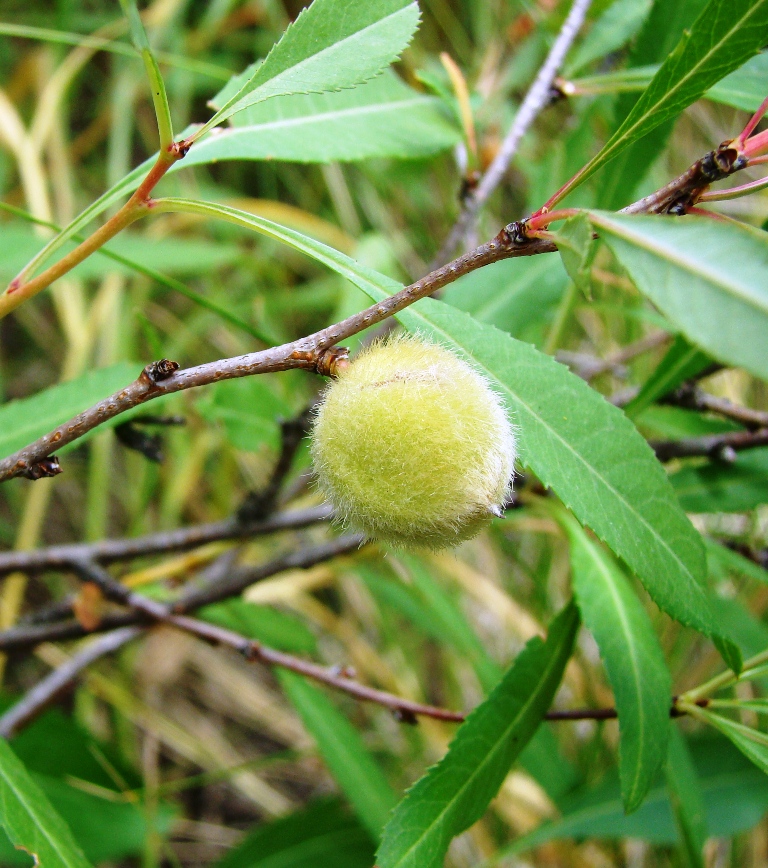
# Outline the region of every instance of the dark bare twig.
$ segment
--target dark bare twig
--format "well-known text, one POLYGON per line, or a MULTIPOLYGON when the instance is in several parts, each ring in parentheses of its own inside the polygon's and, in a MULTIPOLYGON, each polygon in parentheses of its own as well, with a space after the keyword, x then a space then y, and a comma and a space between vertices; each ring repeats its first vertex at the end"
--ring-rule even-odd
MULTIPOLYGON (((365 538, 358 534, 349 534, 320 544, 284 554, 267 563, 252 567, 240 567, 215 581, 207 582, 200 585, 191 584, 170 604, 172 613, 183 614, 239 594, 252 584, 289 569, 306 569, 340 555, 356 551, 365 544, 365 538)), ((89 634, 77 620, 68 620, 57 623, 15 627, 0 633, 0 651, 15 651, 33 647, 45 641, 61 641, 79 638, 89 634)), ((109 614, 103 618, 97 630, 90 632, 103 632, 120 627, 147 622, 147 617, 135 612, 109 614)), ((76 562, 69 561, 71 568, 75 570, 76 562)))
POLYGON ((542 110, 548 104, 553 83, 559 69, 583 22, 591 0, 575 0, 549 53, 527 93, 501 146, 493 161, 475 188, 466 195, 461 212, 435 259, 435 264, 440 265, 447 260, 471 231, 477 214, 501 181, 517 151, 520 141, 542 110))
POLYGON ((705 392, 693 383, 686 383, 678 389, 664 398, 663 402, 698 411, 714 413, 737 422, 752 430, 763 428, 768 428, 768 412, 756 410, 738 405, 724 398, 717 397, 705 392))
MULTIPOLYGON (((172 625, 216 645, 222 645, 236 650, 249 660, 283 668, 312 679, 361 701, 374 703, 391 710, 401 722, 415 724, 419 715, 449 722, 462 722, 467 718, 465 713, 417 702, 359 683, 342 668, 324 666, 263 645, 225 628, 183 615, 172 615, 167 608, 153 600, 128 592, 128 596, 155 620, 172 625)), ((97 639, 69 661, 41 681, 0 719, 0 736, 9 737, 29 723, 92 662, 117 649, 143 632, 141 627, 126 627, 97 639)), ((552 722, 614 719, 618 716, 615 708, 554 710, 545 713, 544 719, 552 722)), ((98 575, 105 572, 96 565, 95 570, 84 569, 90 581, 96 579, 115 597, 126 596, 108 575, 98 575)), ((670 717, 682 716, 673 699, 670 709, 670 717)), ((708 699, 700 699, 696 705, 706 706, 708 699)))
POLYGON ((329 520, 332 516, 332 509, 327 503, 319 506, 279 513, 267 519, 253 522, 242 522, 234 518, 134 538, 106 540, 90 543, 59 545, 31 551, 0 552, 0 575, 16 571, 22 571, 28 573, 51 569, 69 569, 73 563, 90 560, 105 564, 128 560, 156 554, 187 550, 212 542, 227 540, 243 540, 284 530, 295 530, 320 522, 329 520))
POLYGON ((665 462, 674 458, 693 457, 708 457, 730 462, 736 460, 736 452, 762 446, 768 445, 768 428, 763 428, 753 431, 745 431, 731 432, 725 434, 704 436, 672 441, 649 441, 660 461, 665 462))
POLYGON ((112 653, 138 636, 143 632, 142 627, 132 626, 114 630, 95 639, 65 663, 54 670, 45 677, 20 700, 0 717, 0 738, 10 738, 33 720, 64 691, 69 688, 83 670, 102 657, 112 653))

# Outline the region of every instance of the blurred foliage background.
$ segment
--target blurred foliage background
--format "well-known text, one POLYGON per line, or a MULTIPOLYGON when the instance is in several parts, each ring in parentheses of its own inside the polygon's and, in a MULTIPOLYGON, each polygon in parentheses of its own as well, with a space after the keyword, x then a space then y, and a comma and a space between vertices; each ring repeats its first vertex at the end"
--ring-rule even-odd
MULTIPOLYGON (((118 865, 371 866, 376 829, 405 788, 443 754, 456 726, 426 719, 407 727, 387 712, 262 668, 168 628, 155 628, 146 638, 92 667, 74 690, 12 742, 94 863, 118 865)), ((360 680, 407 697, 463 710, 477 705, 528 638, 541 632, 570 595, 568 546, 542 491, 526 480, 516 509, 476 539, 447 554, 408 555, 374 546, 304 571, 285 571, 221 606, 211 617, 277 647, 355 669, 360 680)), ((187 294, 97 255, 0 324, 0 393, 6 402, 121 362, 117 383, 127 382, 151 359, 168 357, 188 366, 303 336, 369 304, 359 291, 283 246, 228 225, 168 214, 137 225, 112 243, 115 252, 181 282, 187 294)), ((412 88, 439 95, 448 129, 444 145, 421 157, 310 164, 268 159, 183 167, 162 181, 160 192, 228 203, 296 228, 406 283, 425 274, 459 211, 462 182, 459 112, 440 52, 448 52, 469 83, 481 168, 488 165, 567 11, 563 0, 421 0, 422 25, 395 70, 412 88)), ((136 535, 225 518, 267 480, 280 446, 279 421, 300 413, 323 386, 316 375, 291 372, 223 383, 165 399, 161 412, 183 416, 187 424, 162 429, 164 462, 153 463, 105 430, 65 452, 66 473, 55 480, 12 480, 0 489, 0 542, 7 548, 136 535)), ((156 150, 157 131, 143 68, 131 51, 90 49, 80 38, 89 33, 127 47, 125 24, 112 0, 4 0, 0 8, 0 186, 5 204, 61 225, 156 150)), ((544 725, 483 819, 451 845, 450 866, 675 866, 684 864, 663 780, 638 812, 623 816, 616 767, 617 723, 584 721, 544 725)), ((670 344, 668 328, 602 249, 592 269, 589 297, 572 294, 559 256, 504 261, 449 286, 443 299, 563 359, 609 397, 645 382, 670 344)), ((176 131, 210 116, 206 103, 231 76, 265 53, 304 5, 298 0, 156 0, 146 7, 145 22, 165 78, 176 131)), ((480 240, 536 208, 596 152, 611 130, 616 93, 557 100, 541 115, 480 222, 480 240)), ((709 821, 708 865, 753 867, 768 865, 768 780, 729 744, 686 723, 709 821)), ((643 172, 599 174, 573 197, 575 204, 616 207, 663 184, 743 125, 746 114, 735 107, 702 100, 684 114, 643 172)), ((752 653, 768 646, 764 571, 747 576, 739 562, 711 561, 722 617, 752 653)), ((764 496, 733 496, 725 513, 700 500, 695 478, 684 478, 678 488, 699 529, 745 552, 764 551, 768 541, 764 496)), ((647 604, 680 692, 721 669, 713 647, 647 604)), ((193 552, 134 562, 120 577, 129 584, 160 593, 191 578, 233 544, 215 543, 193 552)), ((613 701, 594 641, 584 629, 557 700, 558 706, 610 706, 613 701)), ((8 577, 0 590, 0 628, 78 589, 70 577, 48 573, 38 578, 8 577)), ((72 645, 46 644, 3 661, 6 705, 73 653, 72 645)), ((0 273, 9 280, 51 233, 6 210, 0 224, 0 273)), ((646 436, 673 438, 718 429, 715 421, 679 408, 653 406, 637 420, 646 436)), ((239 561, 252 564, 328 537, 321 525, 237 545, 239 561)), ((704 379, 707 391, 751 407, 768 409, 765 384, 730 368, 704 379)), ((303 447, 283 491, 282 503, 299 506, 316 503, 303 447)), ((768 198, 763 194, 722 204, 721 210, 759 227, 768 215, 768 198)), ((575 74, 597 74, 623 66, 631 50, 622 43, 589 59, 575 74)), ((661 60, 678 37, 671 23, 652 48, 661 60)), ((6 842, 0 849, 1 864, 32 864, 6 842)), ((595 0, 589 20, 597 21, 611 3, 595 0)))

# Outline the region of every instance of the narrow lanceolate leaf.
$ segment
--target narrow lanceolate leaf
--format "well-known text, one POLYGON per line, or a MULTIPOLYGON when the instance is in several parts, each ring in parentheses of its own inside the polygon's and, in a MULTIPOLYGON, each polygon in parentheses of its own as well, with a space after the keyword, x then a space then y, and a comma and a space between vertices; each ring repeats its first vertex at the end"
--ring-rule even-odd
POLYGON ((688 339, 724 363, 742 367, 759 377, 768 379, 768 354, 765 350, 768 327, 768 233, 740 224, 720 222, 693 216, 680 219, 669 217, 633 217, 593 212, 590 219, 600 235, 627 271, 639 290, 654 302, 688 339))
POLYGON ((768 42, 768 0, 710 0, 689 31, 684 32, 682 39, 663 64, 620 127, 602 149, 587 165, 572 186, 581 183, 631 144, 676 115, 699 98, 718 81, 740 66, 768 42))
POLYGON ((72 836, 70 830, 54 809, 47 798, 30 777, 26 769, 5 740, 0 738, 0 823, 15 846, 28 852, 35 859, 35 864, 48 868, 88 868, 88 863, 72 836))
POLYGON ((670 722, 669 747, 665 772, 670 795, 670 799, 680 836, 683 856, 690 868, 704 868, 703 848, 707 837, 706 818, 701 788, 689 749, 675 722, 670 722))
MULTIPOLYGON (((583 524, 590 526, 638 575, 657 604, 674 618, 711 636, 713 628, 709 602, 700 583, 705 574, 705 559, 701 539, 681 509, 663 469, 640 434, 626 416, 565 367, 530 346, 443 303, 426 298, 397 315, 407 329, 427 334, 466 358, 485 375, 504 398, 519 432, 519 458, 522 465, 530 467, 543 484, 552 488, 583 524)), ((344 276, 377 303, 402 288, 400 284, 313 239, 268 220, 222 205, 195 205, 196 212, 224 218, 291 245, 344 276)), ((165 199, 170 211, 175 202, 186 208, 183 200, 165 199)))
POLYGON ((640 806, 666 757, 671 689, 671 677, 650 619, 622 572, 600 545, 590 538, 572 518, 564 514, 562 519, 570 540, 574 592, 585 624, 595 637, 614 693, 620 728, 620 773, 624 805, 627 814, 640 806))
POLYGON ((578 613, 571 603, 552 623, 546 643, 537 637, 530 641, 489 698, 473 711, 459 730, 445 757, 414 786, 400 804, 385 829, 383 842, 377 854, 377 868, 440 868, 452 838, 466 829, 482 816, 509 771, 511 765, 535 731, 554 696, 571 652, 578 624, 578 613))
POLYGON ((229 83, 213 101, 220 109, 205 127, 219 123, 244 108, 275 96, 299 93, 320 93, 354 87, 378 75, 396 59, 409 42, 418 24, 419 12, 417 4, 411 0, 373 0, 363 3, 350 3, 346 0, 314 0, 289 27, 264 61, 229 83))
POLYGON ((224 160, 261 160, 268 159, 304 162, 351 161, 375 157, 413 158, 429 155, 451 147, 461 140, 461 130, 445 115, 440 99, 412 90, 392 73, 388 72, 352 90, 321 94, 298 94, 276 98, 250 107, 234 116, 232 126, 201 140, 190 150, 181 167, 224 160))
POLYGON ((658 605, 678 620, 710 635, 713 628, 709 606, 700 582, 704 569, 701 540, 677 503, 666 476, 644 440, 628 419, 567 369, 539 351, 438 302, 426 300, 398 315, 407 328, 430 335, 474 362, 503 396, 519 429, 520 462, 531 468, 544 485, 552 488, 583 524, 590 526, 636 572, 658 605))
POLYGON ((396 802, 395 795, 379 767, 365 746, 358 732, 323 693, 300 676, 283 670, 279 675, 281 683, 307 729, 315 739, 321 754, 331 773, 353 807, 362 824, 368 829, 374 840, 378 839, 392 809, 396 802))
POLYGON ((694 715, 717 729, 731 741, 743 754, 765 773, 768 774, 768 735, 751 728, 721 715, 701 709, 694 715))

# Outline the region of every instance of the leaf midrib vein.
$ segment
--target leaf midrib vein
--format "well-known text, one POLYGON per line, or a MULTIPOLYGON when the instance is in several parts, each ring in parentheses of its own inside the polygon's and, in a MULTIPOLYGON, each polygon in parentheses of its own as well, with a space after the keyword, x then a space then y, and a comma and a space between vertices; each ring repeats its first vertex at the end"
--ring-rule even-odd
POLYGON ((443 819, 448 811, 485 768, 499 748, 500 744, 508 738, 510 732, 538 699, 552 671, 559 659, 559 646, 551 656, 538 685, 538 689, 530 695, 527 701, 520 709, 516 716, 505 729, 503 735, 499 737, 493 750, 488 752, 483 762, 477 766, 474 772, 467 778, 462 786, 456 793, 454 797, 431 822, 427 828, 411 846, 407 851, 400 856, 395 866, 400 865, 418 848, 433 828, 437 826, 443 819))

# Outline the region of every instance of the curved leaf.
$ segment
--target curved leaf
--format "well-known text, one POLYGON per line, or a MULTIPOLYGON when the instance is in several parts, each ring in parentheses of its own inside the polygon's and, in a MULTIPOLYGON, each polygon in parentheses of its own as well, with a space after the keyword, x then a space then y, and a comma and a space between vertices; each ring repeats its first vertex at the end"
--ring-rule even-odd
POLYGON ((0 822, 14 845, 25 850, 35 858, 35 862, 45 868, 88 868, 88 863, 72 836, 71 832, 40 789, 32 780, 24 766, 4 739, 0 739, 0 822))
MULTIPOLYGON (((549 841, 571 838, 581 839, 588 838, 616 839, 632 837, 660 844, 673 844, 678 838, 667 789, 661 780, 654 787, 639 810, 628 816, 624 813, 619 791, 619 782, 609 775, 608 779, 595 787, 584 788, 560 804, 562 816, 558 820, 546 823, 499 851, 491 864, 498 865, 500 859, 524 852, 549 841)), ((750 828, 760 821, 768 808, 768 778, 739 753, 725 738, 707 737, 688 742, 701 788, 707 828, 712 836, 727 837, 750 828)), ((483 863, 482 868, 490 868, 490 863, 483 863)))
POLYGON ((733 463, 715 461, 699 467, 685 467, 669 476, 684 510, 696 513, 739 512, 749 510, 768 502, 768 446, 739 453, 733 463))
POLYGON ((370 0, 364 3, 350 3, 345 0, 314 0, 289 27, 262 63, 255 65, 228 83, 212 102, 221 108, 205 127, 211 126, 256 103, 280 95, 302 93, 320 93, 352 87, 374 77, 393 62, 411 39, 419 20, 418 5, 412 0, 370 0))
POLYGON ((377 868, 440 868, 451 839, 481 817, 506 776, 512 763, 535 731, 555 694, 571 651, 579 622, 576 608, 571 603, 552 623, 546 643, 537 637, 529 642, 489 698, 475 709, 460 728, 445 757, 416 784, 398 806, 385 829, 382 843, 377 854, 377 868))
POLYGON ((741 65, 768 42, 768 0, 710 0, 691 28, 684 32, 681 40, 662 65, 619 128, 601 150, 568 186, 569 190, 580 184, 631 144, 676 115, 699 98, 718 81, 741 65))
POLYGON ((707 836, 705 812, 700 783, 692 759, 690 751, 675 722, 668 722, 670 733, 668 754, 665 772, 672 806, 681 841, 681 849, 690 868, 705 868, 703 849, 707 836))
POLYGON ((351 161, 375 157, 422 157, 451 147, 461 140, 461 132, 446 116, 438 99, 413 90, 392 73, 386 73, 352 90, 321 94, 299 94, 275 98, 243 110, 233 118, 233 126, 206 137, 194 145, 178 168, 224 160, 263 160, 268 159, 304 162, 351 161))
POLYGON ((574 591, 585 624, 595 637, 614 692, 620 728, 620 775, 625 809, 628 814, 640 806, 666 757, 669 726, 669 707, 672 683, 663 654, 649 617, 625 577, 604 551, 567 515, 562 520, 570 540, 574 591))
POLYGON ((504 397, 520 433, 520 462, 531 468, 544 485, 552 488, 583 524, 590 526, 638 575, 656 603, 675 618, 711 636, 713 628, 709 604, 699 582, 704 573, 704 558, 700 538, 678 505, 666 475, 643 438, 623 414, 562 365, 535 349, 438 302, 426 299, 397 316, 411 330, 429 334, 471 360, 487 376, 504 397))
POLYGON ((359 733, 320 690, 307 682, 304 678, 289 671, 279 671, 278 676, 287 695, 299 714, 304 724, 316 741, 321 754, 333 776, 349 800, 363 825, 371 834, 377 840, 396 801, 395 795, 379 767, 365 746, 359 733))

